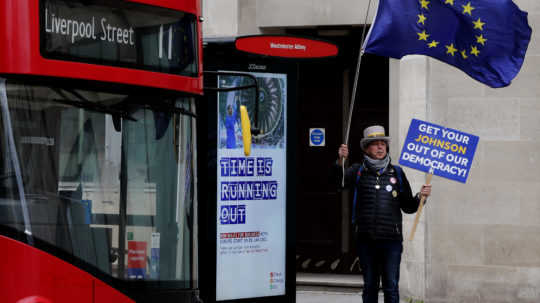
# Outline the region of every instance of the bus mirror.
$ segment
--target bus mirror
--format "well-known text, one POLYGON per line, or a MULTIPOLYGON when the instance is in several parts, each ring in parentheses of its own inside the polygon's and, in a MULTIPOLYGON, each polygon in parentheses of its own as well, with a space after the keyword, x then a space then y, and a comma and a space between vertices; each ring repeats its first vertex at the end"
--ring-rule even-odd
MULTIPOLYGON (((209 71, 202 72, 207 75, 226 76, 241 77, 245 77, 251 79, 253 83, 249 85, 230 87, 204 87, 204 91, 208 91, 227 92, 254 88, 255 92, 254 105, 254 109, 252 113, 254 114, 254 126, 249 133, 249 142, 251 142, 251 136, 254 136, 256 140, 261 133, 259 126, 258 114, 259 112, 259 104, 260 100, 258 96, 259 96, 259 88, 256 77, 248 73, 231 72, 209 71)), ((246 111, 246 116, 249 122, 249 118, 246 111)), ((246 142, 246 136, 244 136, 244 142, 246 142)), ((245 149, 245 153, 249 153, 250 150, 246 151, 245 149)), ((246 143, 244 147, 246 150, 246 143)), ((248 121, 248 127, 250 124, 248 121)), ((243 121, 242 124, 243 127, 243 121)))
POLYGON ((242 132, 244 151, 245 156, 249 156, 251 151, 251 126, 249 117, 246 106, 242 105, 240 107, 240 115, 242 132))

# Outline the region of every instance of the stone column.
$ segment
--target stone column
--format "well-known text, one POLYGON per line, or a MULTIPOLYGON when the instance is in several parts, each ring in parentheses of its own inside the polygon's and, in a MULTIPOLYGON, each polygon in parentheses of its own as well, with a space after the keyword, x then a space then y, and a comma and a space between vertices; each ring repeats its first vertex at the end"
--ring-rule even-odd
MULTIPOLYGON (((389 133, 392 139, 390 146, 391 156, 394 163, 398 163, 401 148, 406 137, 409 125, 412 118, 428 120, 428 82, 427 73, 429 61, 425 56, 407 56, 400 60, 390 59, 390 92, 389 133)), ((404 252, 402 258, 400 287, 402 298, 412 297, 417 299, 425 297, 425 239, 426 213, 421 216, 413 241, 408 241, 415 215, 403 215, 404 244, 404 252)), ((403 167, 411 186, 413 193, 419 191, 420 187, 424 182, 425 173, 403 167)))

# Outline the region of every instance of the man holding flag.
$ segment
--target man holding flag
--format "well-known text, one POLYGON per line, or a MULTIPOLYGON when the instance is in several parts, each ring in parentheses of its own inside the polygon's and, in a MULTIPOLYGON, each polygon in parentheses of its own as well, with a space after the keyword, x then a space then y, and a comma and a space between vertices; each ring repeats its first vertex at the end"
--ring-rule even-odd
MULTIPOLYGON (((458 68, 474 79, 494 88, 508 86, 521 69, 529 43, 532 31, 527 20, 527 13, 522 11, 510 0, 380 0, 377 14, 359 55, 345 139, 347 143, 350 127, 362 54, 366 52, 399 59, 406 55, 415 54, 427 55, 458 68)), ((413 197, 408 181, 400 168, 391 164, 387 154, 388 140, 382 127, 374 126, 366 129, 361 144, 365 155, 363 163, 356 164, 346 170, 343 182, 354 190, 353 223, 358 240, 358 249, 364 280, 363 303, 374 303, 378 301, 379 282, 381 278, 386 303, 399 303, 398 283, 402 249, 401 211, 412 214, 417 210, 422 196, 423 201, 432 192, 428 180, 419 193, 413 197)), ((341 163, 348 155, 348 146, 344 144, 339 148, 338 175, 342 175, 341 163)))
MULTIPOLYGON (((362 163, 355 163, 345 171, 345 186, 351 188, 354 192, 352 221, 357 242, 358 253, 364 281, 364 290, 362 296, 364 303, 378 303, 379 284, 381 279, 385 299, 384 303, 399 303, 399 276, 402 250, 402 211, 406 213, 414 213, 418 208, 421 195, 429 196, 431 192, 431 185, 425 183, 418 194, 413 196, 409 183, 404 173, 398 165, 392 165, 388 152, 389 137, 385 136, 384 127, 375 125, 364 129, 364 137, 360 143, 364 156, 362 163)), ((339 158, 335 170, 341 181, 342 176, 341 166, 343 159, 348 157, 349 153, 347 145, 341 145, 338 152, 339 158)))

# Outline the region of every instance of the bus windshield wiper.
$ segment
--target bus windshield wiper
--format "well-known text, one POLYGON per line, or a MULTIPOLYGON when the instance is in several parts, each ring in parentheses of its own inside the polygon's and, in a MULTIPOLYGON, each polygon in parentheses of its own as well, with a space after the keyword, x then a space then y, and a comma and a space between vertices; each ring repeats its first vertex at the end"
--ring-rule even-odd
POLYGON ((174 106, 174 102, 170 102, 166 100, 162 100, 158 101, 153 100, 150 102, 146 99, 141 98, 131 95, 133 96, 129 96, 122 101, 115 104, 110 108, 115 108, 127 105, 132 105, 137 107, 137 109, 147 109, 167 113, 171 113, 185 115, 196 118, 197 116, 196 114, 184 108, 174 106))
POLYGON ((123 111, 113 109, 106 106, 100 105, 93 102, 87 102, 74 100, 64 99, 53 99, 52 101, 85 109, 92 111, 108 114, 115 116, 119 116, 125 119, 133 121, 138 121, 132 117, 127 113, 123 111))
POLYGON ((78 100, 74 100, 67 97, 63 90, 66 89, 54 89, 58 94, 64 98, 62 99, 54 99, 51 101, 63 104, 70 105, 88 110, 102 113, 109 114, 113 116, 118 116, 131 121, 136 121, 136 119, 131 116, 125 111, 120 110, 94 102, 89 101, 80 94, 72 90, 68 90, 71 94, 78 98, 78 100))
POLYGON ((173 105, 165 104, 155 104, 157 103, 150 104, 146 103, 144 107, 151 110, 155 110, 163 112, 169 112, 177 114, 185 115, 190 116, 196 118, 197 116, 196 114, 190 111, 183 108, 180 108, 173 105))

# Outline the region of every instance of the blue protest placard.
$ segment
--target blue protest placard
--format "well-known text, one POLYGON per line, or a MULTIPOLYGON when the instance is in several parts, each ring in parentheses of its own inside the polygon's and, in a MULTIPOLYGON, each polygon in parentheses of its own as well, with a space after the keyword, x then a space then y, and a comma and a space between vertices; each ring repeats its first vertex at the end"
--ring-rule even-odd
POLYGON ((399 162, 401 165, 460 182, 465 183, 469 174, 478 142, 480 137, 453 129, 420 120, 412 119, 405 142, 403 146, 399 162))

